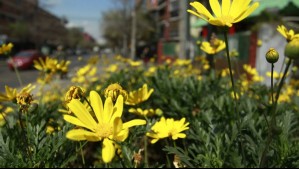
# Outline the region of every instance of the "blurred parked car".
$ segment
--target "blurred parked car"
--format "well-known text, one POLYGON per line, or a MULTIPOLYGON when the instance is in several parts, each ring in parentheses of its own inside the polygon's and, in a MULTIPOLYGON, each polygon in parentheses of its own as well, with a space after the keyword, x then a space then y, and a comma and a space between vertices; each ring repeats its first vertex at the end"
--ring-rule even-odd
POLYGON ((22 51, 21 51, 12 57, 12 59, 8 59, 7 63, 10 70, 14 70, 13 66, 13 62, 14 63, 17 69, 29 69, 33 67, 34 62, 32 61, 37 60, 40 58, 44 59, 47 57, 37 50, 24 50, 22 51))

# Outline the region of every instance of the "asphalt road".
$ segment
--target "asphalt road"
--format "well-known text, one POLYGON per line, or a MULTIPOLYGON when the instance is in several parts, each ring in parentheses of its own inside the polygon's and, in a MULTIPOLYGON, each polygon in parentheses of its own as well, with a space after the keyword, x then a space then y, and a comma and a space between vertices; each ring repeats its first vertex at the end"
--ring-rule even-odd
MULTIPOLYGON (((11 87, 17 88, 21 87, 19 83, 15 72, 10 70, 9 69, 6 63, 6 60, 2 58, 1 60, 0 58, 0 92, 4 92, 5 90, 5 85, 7 85, 11 87)), ((36 81, 38 77, 39 71, 34 68, 33 69, 27 70, 21 70, 19 71, 20 75, 23 85, 27 85, 27 84, 36 82, 36 81)), ((71 70, 77 67, 81 66, 85 64, 85 62, 80 62, 76 59, 79 57, 75 56, 68 57, 68 59, 72 61, 71 62, 69 69, 71 69, 71 70)), ((91 56, 89 55, 87 55, 82 57, 85 59, 91 56)))

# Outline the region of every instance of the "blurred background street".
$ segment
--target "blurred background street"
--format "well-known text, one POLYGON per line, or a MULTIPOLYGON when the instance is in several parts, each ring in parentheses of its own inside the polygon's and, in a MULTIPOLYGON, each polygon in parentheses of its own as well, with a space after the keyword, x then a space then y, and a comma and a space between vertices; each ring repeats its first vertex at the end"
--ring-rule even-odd
MULTIPOLYGON (((162 63, 166 60, 187 59, 194 61, 196 57, 207 58, 210 68, 221 69, 226 68, 226 62, 223 51, 213 57, 200 49, 201 42, 209 42, 214 34, 218 39, 223 39, 222 33, 203 19, 186 12, 193 7, 189 4, 195 0, 75 0, 0 0, 0 45, 10 43, 14 45, 12 49, 11 56, 25 50, 37 50, 45 56, 55 57, 61 55, 60 59, 71 59, 71 68, 81 65, 75 59, 81 55, 89 56, 93 53, 98 55, 107 54, 119 54, 125 57, 146 62, 153 58, 158 63, 162 63)), ((270 78, 265 75, 271 68, 264 57, 269 48, 274 48, 282 55, 287 42, 283 36, 276 30, 278 25, 282 24, 296 32, 299 32, 299 0, 252 0, 260 3, 259 8, 243 21, 235 24, 229 28, 229 50, 234 53, 235 70, 242 70, 243 64, 248 64, 257 70, 265 79, 266 84, 270 85, 270 78)), ((15 73, 9 70, 5 62, 8 56, 0 55, 0 91, 4 91, 4 84, 13 87, 18 87, 17 79, 15 73)), ((19 71, 24 84, 35 81, 38 73, 35 69, 19 71)), ((274 66, 275 71, 280 71, 284 61, 282 56, 274 66)), ((197 0, 206 6, 210 4, 208 0, 197 0)))
MULTIPOLYGON (((7 65, 6 60, 2 59, 0 59, 0 92, 4 92, 5 90, 5 85, 7 85, 14 88, 19 88, 20 86, 15 72, 9 69, 7 65)), ((39 71, 34 68, 30 69, 24 70, 21 70, 19 71, 23 84, 26 85, 29 83, 36 83, 39 73, 39 71)), ((74 73, 75 70, 85 64, 85 62, 79 61, 78 60, 76 56, 71 56, 67 58, 71 61, 71 63, 69 67, 70 72, 68 73, 70 74, 74 73)), ((81 58, 86 59, 88 58, 92 55, 85 55, 81 58)))

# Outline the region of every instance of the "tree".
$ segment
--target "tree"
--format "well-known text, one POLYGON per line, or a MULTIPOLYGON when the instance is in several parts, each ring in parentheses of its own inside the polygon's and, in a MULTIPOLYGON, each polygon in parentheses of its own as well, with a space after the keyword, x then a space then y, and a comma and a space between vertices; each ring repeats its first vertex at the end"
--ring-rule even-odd
POLYGON ((68 31, 68 45, 69 47, 74 49, 75 48, 83 42, 83 37, 82 30, 78 27, 71 27, 73 28, 69 28, 68 31))
MULTIPOLYGON (((106 41, 107 45, 116 50, 115 52, 119 52, 122 51, 122 54, 128 56, 128 49, 130 48, 132 41, 132 15, 131 11, 135 8, 136 12, 136 40, 138 45, 138 41, 142 41, 146 43, 150 43, 153 39, 156 29, 156 25, 155 21, 147 11, 142 8, 142 5, 138 4, 135 5, 136 0, 115 0, 116 8, 112 10, 104 12, 102 16, 102 20, 101 24, 102 32, 103 36, 106 41)), ((143 2, 142 0, 138 2, 143 2)))
POLYGON ((17 22, 9 24, 9 26, 8 26, 11 31, 12 36, 17 39, 18 39, 22 42, 25 42, 29 40, 31 34, 30 31, 28 24, 24 23, 26 22, 17 21, 17 22))

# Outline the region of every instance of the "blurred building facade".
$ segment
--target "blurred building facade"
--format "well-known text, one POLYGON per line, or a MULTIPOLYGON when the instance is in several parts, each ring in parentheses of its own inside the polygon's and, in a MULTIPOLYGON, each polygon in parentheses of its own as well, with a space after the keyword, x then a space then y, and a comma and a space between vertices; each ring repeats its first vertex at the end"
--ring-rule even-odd
POLYGON ((181 58, 190 58, 190 32, 192 28, 190 26, 190 17, 187 12, 187 8, 189 4, 190 0, 146 0, 147 10, 153 15, 154 15, 158 24, 157 29, 158 29, 157 38, 157 53, 159 61, 161 61, 166 58, 172 58, 170 59, 181 58))
MULTIPOLYGON (((284 63, 284 49, 287 42, 283 36, 276 30, 278 25, 285 25, 288 30, 292 29, 297 33, 299 33, 299 0, 253 0, 253 2, 259 2, 259 7, 249 16, 240 22, 234 24, 229 30, 229 45, 230 51, 234 50, 238 52, 238 57, 234 58, 237 62, 236 66, 239 71, 243 70, 243 64, 248 64, 257 69, 260 75, 264 76, 266 80, 266 84, 270 84, 270 78, 265 75, 267 71, 271 71, 271 65, 265 60, 265 55, 269 48, 274 48, 279 52, 281 57, 275 65, 275 71, 280 72, 284 63), (258 45, 259 39, 262 43, 262 45, 258 45)), ((214 26, 199 18, 197 18, 195 22, 190 26, 197 29, 200 33, 191 37, 196 38, 201 41, 209 40, 210 36, 213 32, 217 34, 219 38, 223 39, 223 37, 219 31, 214 26)), ((224 57, 218 57, 216 63, 216 68, 221 69, 227 67, 226 62, 224 57)), ((205 6, 209 6, 208 0, 202 0, 205 6)))
POLYGON ((66 36, 67 30, 65 27, 66 20, 61 19, 45 10, 39 7, 38 0, 0 0, 0 34, 1 42, 5 41, 14 43, 16 48, 22 49, 23 48, 39 48, 44 45, 53 46, 57 46, 62 44, 66 44, 67 40, 66 36))

